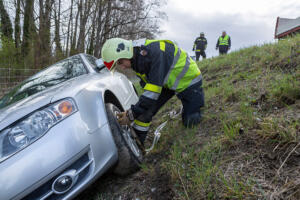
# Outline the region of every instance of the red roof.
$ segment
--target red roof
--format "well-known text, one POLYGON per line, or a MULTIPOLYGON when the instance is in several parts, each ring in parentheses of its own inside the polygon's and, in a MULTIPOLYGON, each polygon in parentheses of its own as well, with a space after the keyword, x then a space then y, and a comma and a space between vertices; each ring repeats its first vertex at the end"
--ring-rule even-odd
POLYGON ((300 17, 296 18, 297 19, 293 19, 283 18, 277 17, 276 25, 275 30, 275 38, 280 38, 290 35, 288 34, 294 33, 300 30, 300 17))

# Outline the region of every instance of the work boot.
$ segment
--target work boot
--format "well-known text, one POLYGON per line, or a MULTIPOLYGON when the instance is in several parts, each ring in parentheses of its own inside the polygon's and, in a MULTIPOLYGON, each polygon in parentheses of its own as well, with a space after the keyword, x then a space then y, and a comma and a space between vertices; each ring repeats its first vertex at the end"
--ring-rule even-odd
POLYGON ((146 151, 145 153, 145 151, 144 142, 146 138, 147 134, 147 132, 143 132, 135 129, 132 127, 131 126, 131 130, 133 137, 134 137, 137 144, 142 151, 145 156, 146 151))
POLYGON ((201 122, 202 117, 201 112, 198 112, 194 113, 190 115, 185 118, 183 118, 183 122, 184 126, 188 128, 192 128, 201 122))

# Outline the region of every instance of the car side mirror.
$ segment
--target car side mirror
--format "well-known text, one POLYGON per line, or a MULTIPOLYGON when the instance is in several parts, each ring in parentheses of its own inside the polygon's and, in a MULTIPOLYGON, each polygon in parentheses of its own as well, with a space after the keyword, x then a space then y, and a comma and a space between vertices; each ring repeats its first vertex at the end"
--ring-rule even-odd
POLYGON ((96 62, 96 67, 99 69, 103 69, 105 66, 103 61, 100 57, 100 59, 98 59, 94 62, 96 62))

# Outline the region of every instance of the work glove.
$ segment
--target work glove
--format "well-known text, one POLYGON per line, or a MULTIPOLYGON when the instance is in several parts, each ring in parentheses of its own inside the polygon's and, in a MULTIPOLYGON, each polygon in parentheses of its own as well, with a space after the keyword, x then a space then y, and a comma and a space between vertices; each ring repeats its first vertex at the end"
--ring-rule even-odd
POLYGON ((122 113, 117 113, 117 119, 120 125, 130 125, 130 121, 128 117, 127 116, 126 112, 120 112, 122 113))
POLYGON ((130 126, 131 123, 134 119, 132 113, 132 111, 131 110, 127 110, 127 111, 119 113, 117 113, 117 119, 120 125, 126 125, 130 126))
POLYGON ((194 51, 194 48, 191 50, 194 51))
POLYGON ((216 47, 216 50, 218 50, 218 47, 216 47))

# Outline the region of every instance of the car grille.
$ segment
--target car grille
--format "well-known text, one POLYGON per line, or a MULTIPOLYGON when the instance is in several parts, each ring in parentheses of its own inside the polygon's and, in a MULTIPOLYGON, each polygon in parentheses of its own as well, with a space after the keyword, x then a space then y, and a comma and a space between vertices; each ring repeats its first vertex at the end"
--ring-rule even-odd
POLYGON ((74 188, 82 182, 83 182, 89 173, 91 164, 92 164, 93 160, 90 159, 88 155, 88 151, 86 153, 74 162, 62 172, 74 169, 79 172, 78 178, 76 184, 67 192, 63 194, 55 194, 52 190, 52 185, 56 178, 60 176, 61 173, 55 176, 35 190, 21 200, 57 200, 61 199, 69 193, 74 188))

